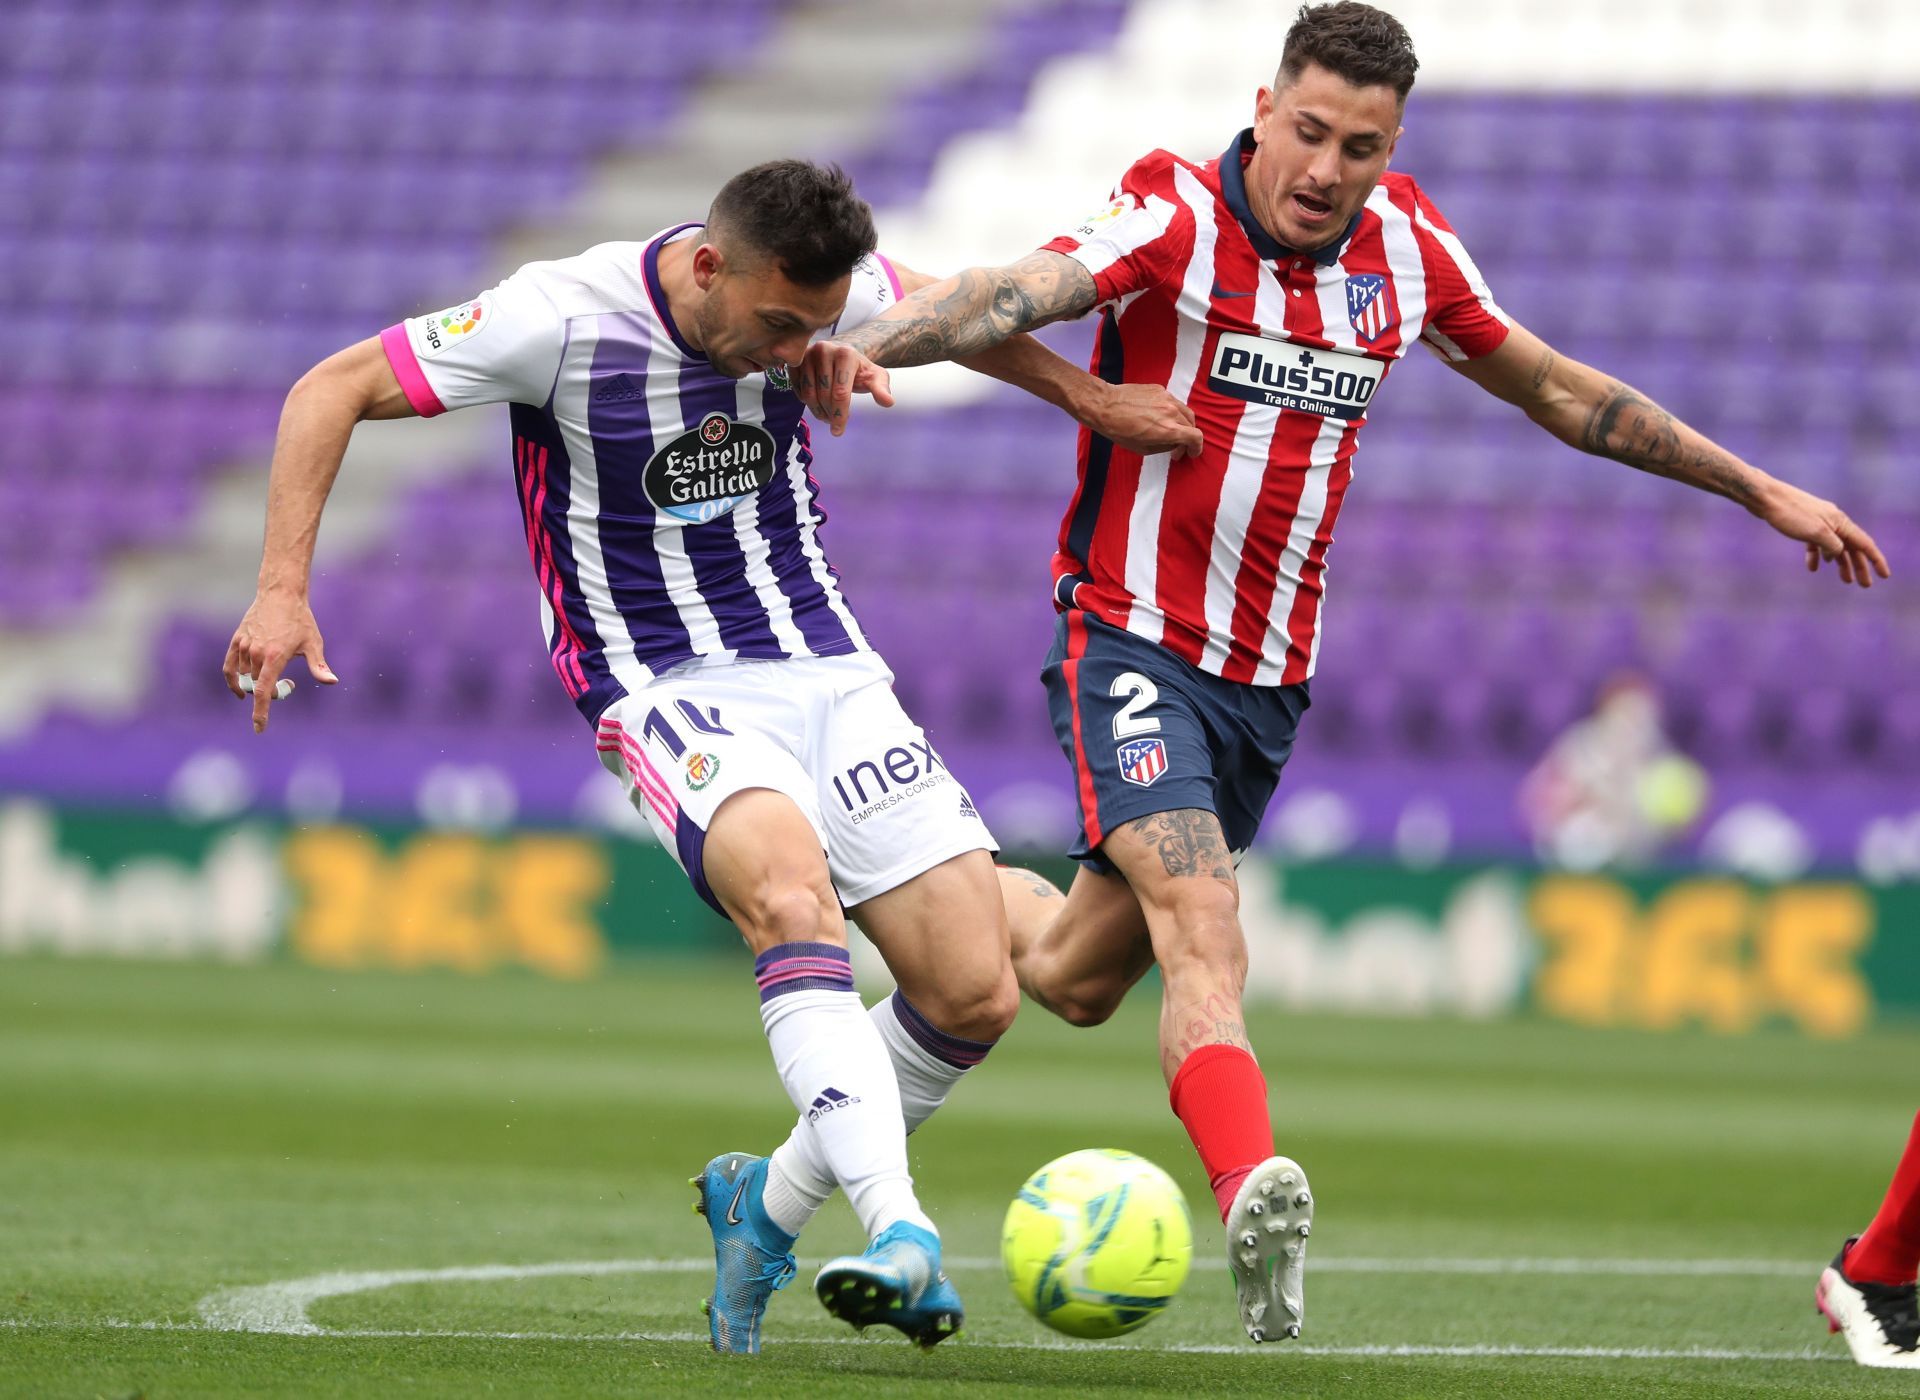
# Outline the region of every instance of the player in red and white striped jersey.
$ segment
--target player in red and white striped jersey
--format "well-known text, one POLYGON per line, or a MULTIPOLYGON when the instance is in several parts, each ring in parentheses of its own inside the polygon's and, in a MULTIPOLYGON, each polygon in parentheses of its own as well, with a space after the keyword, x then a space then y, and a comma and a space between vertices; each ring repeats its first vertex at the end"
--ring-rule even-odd
POLYGON ((1250 843, 1290 750, 1318 655, 1325 561, 1351 472, 1356 438, 1390 369, 1416 341, 1568 444, 1729 498, 1804 547, 1810 570, 1831 559, 1842 581, 1866 586, 1888 568, 1874 541, 1838 508, 1740 461, 1619 381, 1556 353, 1499 309, 1461 242, 1413 179, 1387 170, 1417 66, 1408 32, 1384 11, 1345 0, 1299 12, 1272 88, 1259 91, 1253 125, 1204 165, 1157 150, 1134 164, 1104 210, 1018 264, 963 273, 907 298, 887 314, 814 349, 795 388, 838 423, 860 375, 969 354, 1050 321, 1102 310, 1094 370, 1109 381, 1164 386, 1190 409, 1205 440, 1198 456, 1136 455, 1087 432, 1080 436, 1079 486, 1063 524, 1053 570, 1060 621, 1046 677, 1057 735, 1074 764, 1084 833, 1072 853, 1084 863, 1068 899, 1025 872, 1003 871, 1020 982, 1030 996, 1077 1024, 1103 1021, 1150 965, 1163 970, 1162 1057, 1173 1104, 1207 1169, 1225 1220, 1244 1324, 1255 1341, 1299 1333, 1303 1246, 1313 1202, 1297 1163, 1274 1157, 1264 1081, 1246 1039, 1241 1004, 1246 962, 1233 864, 1250 843))

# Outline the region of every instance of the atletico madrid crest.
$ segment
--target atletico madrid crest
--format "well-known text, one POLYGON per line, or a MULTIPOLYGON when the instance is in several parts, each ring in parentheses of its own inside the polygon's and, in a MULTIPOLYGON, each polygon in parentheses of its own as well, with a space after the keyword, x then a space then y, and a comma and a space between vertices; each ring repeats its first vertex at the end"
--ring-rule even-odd
POLYGON ((1158 738, 1131 740, 1119 746, 1117 754, 1121 776, 1126 782, 1144 787, 1149 786, 1168 769, 1168 760, 1164 742, 1158 738))
POLYGON ((1393 294, 1383 274, 1351 274, 1346 279, 1346 292, 1350 323, 1361 338, 1370 343, 1382 337, 1397 320, 1393 294))

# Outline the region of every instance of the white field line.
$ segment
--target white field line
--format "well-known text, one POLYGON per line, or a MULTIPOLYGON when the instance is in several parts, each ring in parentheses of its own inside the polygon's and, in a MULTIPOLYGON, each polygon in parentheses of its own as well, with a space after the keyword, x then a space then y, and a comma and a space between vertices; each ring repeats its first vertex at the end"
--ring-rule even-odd
MULTIPOLYGON (((401 1285, 449 1282, 477 1282, 560 1276, 596 1276, 631 1273, 703 1273, 713 1266, 703 1258, 560 1262, 526 1265, 489 1265, 423 1270, 336 1272, 225 1290, 201 1300, 197 1309, 206 1325, 219 1330, 311 1334, 325 1330, 308 1320, 308 1308, 323 1300, 401 1285)), ((1337 1257, 1314 1262, 1315 1272, 1423 1274, 1549 1274, 1571 1276, 1790 1276, 1813 1272, 1807 1265, 1780 1260, 1488 1259, 1381 1259, 1337 1257)), ((954 1271, 996 1270, 1001 1261, 991 1258, 957 1258, 947 1262, 954 1271)))
MULTIPOLYGON (((1123 1342, 1087 1342, 1042 1338, 1026 1342, 981 1340, 968 1337, 955 1344, 964 1349, 1025 1350, 1078 1353, 1126 1351, 1204 1355, 1269 1355, 1335 1358, 1519 1358, 1686 1361, 1851 1362, 1846 1351, 1786 1350, 1768 1351, 1713 1348, 1563 1347, 1492 1344, 1441 1345, 1391 1344, 1328 1346, 1295 1343, 1259 1349, 1250 1345, 1175 1343, 1158 1346, 1123 1342)), ((592 1333, 415 1329, 313 1329, 303 1334, 323 1339, 530 1341, 573 1343, 707 1343, 706 1333, 629 1331, 592 1333)), ((166 1321, 0 1319, 0 1327, 21 1330, 119 1330, 198 1332, 217 1330, 209 1325, 166 1321)), ((888 1346, 886 1339, 849 1336, 832 1338, 798 1338, 778 1342, 777 1346, 888 1346)))
MULTIPOLYGON (((0 1319, 0 1329, 114 1329, 170 1331, 232 1331, 354 1339, 450 1339, 506 1341, 705 1343, 706 1333, 625 1331, 606 1333, 408 1329, 326 1329, 308 1319, 307 1309, 327 1299, 411 1284, 644 1274, 703 1274, 713 1266, 705 1257, 481 1265, 434 1269, 334 1272, 219 1291, 199 1301, 200 1323, 161 1321, 0 1319)), ((1437 1258, 1411 1259, 1339 1257, 1314 1261, 1315 1272, 1646 1277, 1792 1277, 1811 1274, 1811 1266, 1797 1261, 1718 1259, 1437 1258)), ((1349 1346, 1292 1345, 1268 1349, 1283 1354, 1330 1357, 1523 1357, 1609 1360, 1844 1361, 1847 1354, 1837 1351, 1768 1351, 1710 1348, 1523 1346, 1488 1343, 1465 1345, 1381 1344, 1349 1346)), ((971 1340, 967 1346, 1014 1350, 1083 1351, 1135 1350, 1199 1354, 1245 1354, 1245 1345, 1090 1343, 1040 1337, 1028 1342, 971 1340)), ((950 1259, 948 1267, 957 1271, 992 1271, 1001 1267, 997 1258, 950 1259)), ((784 1345, 880 1345, 852 1337, 792 1340, 784 1345)))

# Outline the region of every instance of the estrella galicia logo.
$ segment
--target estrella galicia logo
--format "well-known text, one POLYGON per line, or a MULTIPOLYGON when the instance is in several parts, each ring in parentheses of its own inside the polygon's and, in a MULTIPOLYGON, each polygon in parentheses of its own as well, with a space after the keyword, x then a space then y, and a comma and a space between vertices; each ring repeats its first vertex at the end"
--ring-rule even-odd
POLYGON ((765 487, 773 479, 776 450, 772 436, 758 424, 735 422, 723 413, 714 412, 655 452, 643 471, 643 489, 655 508, 672 519, 691 524, 706 523, 732 510, 741 500, 765 487))
POLYGON ((1120 745, 1117 754, 1121 777, 1128 783, 1147 788, 1168 770, 1169 764, 1164 742, 1157 737, 1129 741, 1120 745))
POLYGON ((1380 339, 1397 321, 1394 299, 1387 277, 1379 274, 1351 274, 1346 279, 1346 293, 1350 324, 1361 338, 1370 343, 1380 339))
POLYGON ((827 1114, 863 1102, 859 1096, 850 1096, 835 1088, 829 1087, 812 1101, 807 1114, 807 1122, 814 1123, 827 1114))
POLYGON ((785 364, 775 363, 768 366, 764 373, 767 383, 776 390, 786 391, 791 388, 790 372, 785 364))
POLYGON ((1348 421, 1361 418, 1386 371, 1385 364, 1349 350, 1303 347, 1293 342, 1223 331, 1219 337, 1207 384, 1215 392, 1247 401, 1348 421))
POLYGON ((695 752, 690 752, 685 761, 685 779, 690 790, 699 791, 710 785, 719 771, 720 761, 717 755, 695 752))

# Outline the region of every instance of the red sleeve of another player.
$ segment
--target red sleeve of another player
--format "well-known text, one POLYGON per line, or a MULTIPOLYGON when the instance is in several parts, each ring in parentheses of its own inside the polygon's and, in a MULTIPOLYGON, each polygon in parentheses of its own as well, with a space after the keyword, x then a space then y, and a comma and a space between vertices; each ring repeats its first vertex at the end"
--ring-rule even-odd
POLYGON ((1413 222, 1427 277, 1428 309, 1422 338, 1450 360, 1461 361, 1479 358, 1500 347, 1509 333, 1508 321, 1458 236, 1425 194, 1414 185, 1415 214, 1413 222))
POLYGON ((1124 176, 1111 202, 1072 230, 1043 244, 1042 250, 1063 253, 1081 263, 1093 276, 1101 305, 1179 277, 1190 254, 1194 238, 1194 216, 1177 189, 1174 158, 1164 151, 1157 151, 1137 162, 1124 176))

